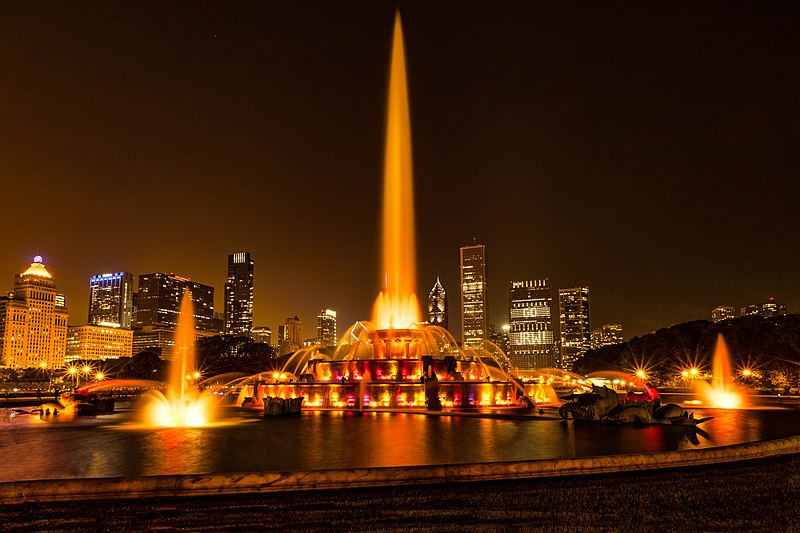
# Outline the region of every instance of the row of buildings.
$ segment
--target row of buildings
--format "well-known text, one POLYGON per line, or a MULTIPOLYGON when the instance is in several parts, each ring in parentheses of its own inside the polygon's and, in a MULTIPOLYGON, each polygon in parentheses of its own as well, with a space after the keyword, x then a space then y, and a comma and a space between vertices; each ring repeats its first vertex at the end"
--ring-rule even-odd
MULTIPOLYGON (((764 318, 786 315, 787 311, 786 305, 775 302, 774 298, 770 298, 768 301, 760 304, 752 304, 740 308, 738 317, 756 316, 764 318)), ((734 306, 721 305, 713 309, 711 313, 711 320, 716 323, 735 318, 737 318, 737 312, 734 306)))
MULTIPOLYGON (((28 269, 15 277, 14 290, 6 296, 0 297, 0 364, 16 368, 58 368, 73 360, 87 360, 126 357, 147 350, 158 352, 163 359, 172 359, 175 342, 175 333, 181 306, 181 300, 186 294, 191 299, 197 338, 222 334, 251 337, 257 342, 274 343, 270 327, 253 327, 254 262, 247 251, 228 255, 228 273, 225 285, 224 313, 214 313, 214 287, 175 274, 157 273, 139 275, 137 287, 131 272, 104 273, 89 278, 89 302, 87 324, 74 326, 68 325, 69 314, 65 296, 57 291, 55 280, 45 266, 41 256, 36 256, 28 269)), ((289 353, 310 342, 326 345, 336 345, 336 311, 325 309, 319 313, 316 339, 303 340, 302 324, 298 317, 289 318, 278 330, 277 344, 282 354, 289 353)))
MULTIPOLYGON (((589 288, 585 286, 553 289, 547 278, 509 281, 508 286, 507 324, 498 329, 489 323, 487 266, 485 245, 476 244, 460 248, 461 313, 462 323, 462 345, 475 349, 484 347, 486 338, 501 347, 509 357, 513 366, 519 370, 550 368, 572 369, 573 363, 590 348, 622 342, 622 327, 617 324, 607 324, 595 330, 591 330, 589 288), (557 338, 554 326, 556 320, 559 326, 557 338)), ((447 327, 446 293, 438 279, 428 297, 428 322, 447 327)))

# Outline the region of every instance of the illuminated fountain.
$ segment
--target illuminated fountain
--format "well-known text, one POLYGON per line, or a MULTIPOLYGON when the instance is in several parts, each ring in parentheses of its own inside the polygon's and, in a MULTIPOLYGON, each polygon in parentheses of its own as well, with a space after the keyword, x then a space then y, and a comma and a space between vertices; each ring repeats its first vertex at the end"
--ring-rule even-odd
POLYGON ((710 406, 724 408, 734 408, 743 407, 746 403, 746 392, 733 382, 731 361, 727 346, 722 335, 719 333, 713 355, 712 364, 712 380, 710 384, 705 382, 698 382, 697 386, 705 401, 710 406))
POLYGON ((505 353, 487 340, 481 348, 459 347, 450 333, 440 327, 422 324, 416 289, 416 263, 411 138, 403 38, 400 17, 398 12, 395 18, 389 85, 384 171, 382 234, 382 260, 383 287, 374 304, 372 322, 359 322, 349 328, 332 354, 319 347, 304 348, 293 354, 279 371, 254 375, 239 382, 241 403, 260 407, 265 397, 293 398, 304 396, 306 406, 327 407, 377 407, 400 408, 427 406, 429 410, 447 407, 533 405, 531 398, 540 403, 556 403, 558 399, 549 383, 524 383, 509 376, 502 368, 510 368, 505 353))
POLYGON ((194 309, 190 294, 186 291, 183 296, 175 336, 175 351, 171 362, 164 394, 157 390, 151 390, 144 399, 143 422, 148 425, 169 427, 182 426, 199 426, 208 424, 213 418, 213 410, 214 404, 210 396, 198 392, 194 385, 193 376, 195 369, 195 342, 194 309))

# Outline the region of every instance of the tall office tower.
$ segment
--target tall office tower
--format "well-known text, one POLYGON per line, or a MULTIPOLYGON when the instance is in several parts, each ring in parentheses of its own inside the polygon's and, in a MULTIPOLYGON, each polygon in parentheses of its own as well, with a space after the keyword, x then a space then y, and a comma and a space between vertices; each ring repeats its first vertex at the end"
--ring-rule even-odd
POLYGON ((462 339, 464 347, 470 347, 479 348, 483 346, 483 340, 488 338, 488 308, 485 246, 476 244, 471 246, 460 247, 461 293, 462 328, 462 339))
POLYGON ((552 290, 547 279, 515 281, 510 282, 509 295, 509 307, 510 327, 509 336, 511 347, 510 357, 514 366, 521 370, 540 368, 551 368, 555 367, 554 338, 552 320, 552 290))
POLYGON ((736 317, 736 312, 734 307, 728 306, 719 306, 713 309, 711 313, 711 317, 712 321, 716 323, 721 322, 725 320, 732 319, 736 317))
POLYGON ((133 287, 134 283, 133 274, 126 272, 117 272, 97 275, 90 278, 89 312, 88 317, 89 324, 110 327, 120 327, 124 329, 132 329, 133 287))
POLYGON ((187 289, 193 302, 195 327, 198 336, 207 336, 219 332, 214 327, 214 288, 174 274, 152 273, 139 276, 139 289, 137 293, 137 307, 133 345, 133 353, 149 350, 160 352, 162 359, 171 359, 174 351, 174 332, 179 316, 181 299, 187 289))
POLYGON ((272 338, 272 330, 267 326, 257 326, 252 328, 250 337, 256 342, 259 343, 271 344, 272 338))
POLYGON ((174 330, 179 316, 181 299, 185 290, 189 290, 194 306, 195 329, 204 330, 211 330, 213 326, 214 314, 214 288, 206 285, 191 281, 191 279, 173 274, 154 273, 140 275, 137 302, 136 328, 159 327, 174 330))
POLYGON ((59 299, 54 280, 43 264, 41 256, 36 256, 33 262, 26 271, 15 276, 14 292, 0 299, 0 361, 3 365, 15 368, 27 368, 36 367, 56 369, 65 363, 68 313, 67 308, 59 304, 65 299, 59 299))
POLYGON ((429 324, 439 326, 448 329, 448 316, 447 295, 445 290, 441 284, 437 276, 437 281, 431 290, 428 297, 428 311, 427 320, 429 324))
POLYGON ((288 317, 283 325, 279 325, 279 338, 280 354, 283 355, 294 352, 303 346, 303 330, 301 320, 296 316, 292 317, 288 317))
POLYGON ((249 252, 240 252, 228 255, 228 274, 225 286, 224 331, 226 335, 249 335, 252 328, 253 318, 253 278, 254 264, 249 252))
POLYGON ((337 326, 336 311, 328 309, 325 309, 320 311, 317 317, 317 334, 316 343, 325 346, 336 346, 338 340, 337 333, 337 326))
POLYGON ((560 317, 560 338, 561 342, 559 368, 571 371, 575 361, 591 348, 590 310, 589 301, 589 287, 577 287, 558 290, 560 317))
POLYGON ((600 328, 593 329, 591 333, 591 349, 597 349, 605 346, 617 344, 624 342, 624 338, 622 326, 619 324, 613 323, 603 324, 600 328))

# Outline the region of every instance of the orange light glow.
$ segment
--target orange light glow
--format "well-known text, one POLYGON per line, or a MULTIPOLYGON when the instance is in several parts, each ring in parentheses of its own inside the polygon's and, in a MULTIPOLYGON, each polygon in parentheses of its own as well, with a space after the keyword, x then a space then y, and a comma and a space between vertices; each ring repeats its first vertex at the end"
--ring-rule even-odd
POLYGON ((398 11, 395 21, 390 74, 385 152, 382 233, 382 267, 384 287, 376 299, 373 311, 373 322, 381 329, 406 328, 412 324, 420 322, 420 310, 416 292, 416 267, 411 136, 406 77, 404 46, 400 16, 398 11))

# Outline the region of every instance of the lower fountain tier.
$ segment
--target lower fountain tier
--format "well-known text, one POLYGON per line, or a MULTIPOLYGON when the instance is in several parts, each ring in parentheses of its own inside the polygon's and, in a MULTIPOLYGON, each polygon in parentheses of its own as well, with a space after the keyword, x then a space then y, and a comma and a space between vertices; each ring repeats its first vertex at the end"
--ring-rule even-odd
MULTIPOLYGON (((272 383, 261 381, 245 385, 240 395, 243 406, 262 407, 264 398, 268 396, 282 398, 304 398, 303 407, 338 408, 370 407, 377 408, 426 408, 426 384, 419 381, 415 382, 393 381, 361 381, 352 382, 308 382, 272 383)), ((438 381, 438 397, 444 407, 484 407, 517 405, 522 393, 541 405, 558 403, 558 398, 550 385, 529 383, 522 384, 522 391, 517 383, 493 381, 438 381)))

